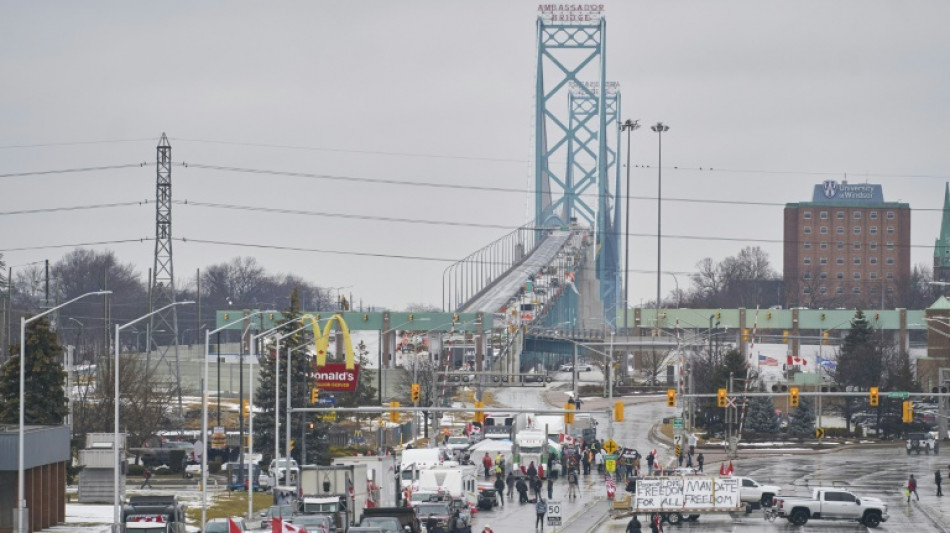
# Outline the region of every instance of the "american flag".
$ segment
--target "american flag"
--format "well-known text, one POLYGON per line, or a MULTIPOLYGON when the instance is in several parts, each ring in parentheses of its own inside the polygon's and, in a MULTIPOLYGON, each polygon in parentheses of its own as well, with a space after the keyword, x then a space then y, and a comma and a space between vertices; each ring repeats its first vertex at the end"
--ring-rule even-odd
POLYGON ((777 366, 779 361, 775 358, 759 354, 758 361, 760 366, 777 366))

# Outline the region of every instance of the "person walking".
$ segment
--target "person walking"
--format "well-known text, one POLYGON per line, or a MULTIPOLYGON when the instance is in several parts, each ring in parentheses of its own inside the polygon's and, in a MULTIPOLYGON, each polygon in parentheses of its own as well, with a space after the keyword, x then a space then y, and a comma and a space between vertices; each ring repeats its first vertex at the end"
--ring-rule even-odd
POLYGON ((582 458, 583 474, 586 475, 590 474, 590 459, 591 451, 586 449, 583 453, 582 458))
POLYGON ((504 492, 506 484, 500 473, 496 478, 494 485, 497 499, 502 507, 504 507, 504 492))
POLYGON ((636 514, 634 514, 631 519, 626 528, 626 533, 641 533, 641 525, 636 514))
POLYGON ((569 485, 569 499, 576 499, 578 495, 579 491, 579 483, 578 476, 576 470, 573 469, 569 471, 567 478, 569 485))
POLYGON ((530 478, 532 478, 538 474, 537 469, 534 463, 534 461, 530 461, 528 468, 527 466, 526 475, 530 478))
POLYGON ((648 474, 646 475, 652 475, 653 473, 654 456, 652 452, 652 451, 647 455, 646 460, 648 468, 648 474))
POLYGON ((484 469, 486 479, 490 478, 491 469, 493 464, 492 460, 488 452, 485 452, 482 461, 484 469))
POLYGON ((687 451, 686 458, 686 467, 691 468, 693 467, 693 453, 692 446, 688 452, 687 451))
POLYGON ((942 477, 939 469, 937 469, 934 475, 934 479, 937 489, 936 496, 943 496, 942 491, 941 482, 942 484, 942 477))
POLYGON ((524 477, 518 479, 516 484, 516 488, 519 494, 519 504, 528 503, 528 487, 524 477))
POLYGON ((594 454, 594 459, 598 475, 604 475, 604 454, 603 449, 594 454))
POLYGON ((543 531, 544 519, 546 512, 546 502, 542 498, 538 497, 537 502, 535 507, 536 511, 536 524, 535 522, 536 531, 543 531))
POLYGON ((703 454, 699 453, 697 457, 698 472, 703 472, 704 458, 703 454))
POLYGON ((145 489, 146 485, 150 488, 153 488, 150 481, 152 474, 150 470, 146 465, 143 472, 144 481, 140 487, 140 489, 145 489))
POLYGON ((549 475, 546 480, 547 492, 547 497, 549 500, 553 499, 553 495, 554 481, 553 476, 549 475))
POLYGON ((541 500, 541 492, 543 487, 543 483, 540 477, 535 476, 532 481, 532 489, 535 495, 536 499, 541 500))
POLYGON ((513 472, 509 472, 506 479, 508 500, 511 501, 512 499, 515 483, 513 472))
POLYGON ((640 476, 641 463, 640 460, 641 455, 637 452, 633 461, 633 470, 634 476, 640 476))
POLYGON ((907 502, 909 503, 911 499, 912 492, 916 497, 917 501, 920 501, 919 495, 917 492, 917 481, 911 473, 907 483, 907 502))
POLYGON ((650 525, 651 529, 651 533, 662 533, 663 530, 662 525, 662 519, 659 513, 653 513, 651 517, 650 525))

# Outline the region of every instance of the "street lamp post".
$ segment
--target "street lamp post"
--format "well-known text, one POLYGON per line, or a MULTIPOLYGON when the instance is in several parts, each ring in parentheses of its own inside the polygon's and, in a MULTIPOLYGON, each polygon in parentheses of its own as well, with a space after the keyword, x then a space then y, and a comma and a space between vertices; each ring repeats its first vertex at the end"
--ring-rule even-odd
MULTIPOLYGON (((205 331, 204 370, 202 402, 202 433, 200 442, 202 447, 201 454, 202 461, 200 478, 202 510, 201 517, 201 529, 203 530, 207 521, 207 481, 208 477, 207 452, 208 428, 208 411, 209 369, 210 339, 211 335, 226 329, 233 325, 247 320, 251 317, 264 313, 264 311, 256 311, 245 315, 216 329, 205 331)), ((244 416, 241 412, 239 407, 239 416, 244 416)))
POLYGON ((114 531, 121 531, 121 513, 119 479, 119 444, 120 414, 119 410, 120 400, 120 355, 121 351, 120 338, 121 330, 131 326, 158 313, 175 306, 181 305, 194 304, 194 301, 183 301, 172 303, 137 318, 123 325, 116 324, 115 335, 115 359, 113 367, 114 391, 114 440, 113 444, 114 460, 114 503, 114 531))
POLYGON ((624 309, 624 328, 628 328, 628 315, 629 311, 628 298, 629 289, 628 285, 629 277, 629 237, 630 233, 629 229, 630 219, 630 156, 631 151, 630 136, 631 132, 637 130, 640 126, 637 120, 633 120, 627 119, 620 127, 622 132, 627 131, 626 177, 625 200, 625 242, 624 247, 625 251, 624 268, 624 297, 623 301, 624 309))
POLYGON ((86 293, 29 318, 21 317, 20 332, 20 365, 19 388, 19 421, 18 444, 18 514, 18 521, 17 528, 19 533, 26 533, 25 520, 26 508, 25 485, 25 452, 24 448, 25 428, 25 379, 26 367, 25 363, 26 351, 26 324, 37 320, 46 315, 88 296, 112 294, 112 291, 105 290, 86 293))
POLYGON ((658 222, 657 231, 657 248, 658 252, 657 259, 657 287, 656 310, 657 319, 655 328, 659 329, 659 318, 661 302, 661 223, 662 159, 662 133, 668 131, 670 127, 660 122, 651 127, 651 130, 658 133, 658 178, 657 217, 658 222))

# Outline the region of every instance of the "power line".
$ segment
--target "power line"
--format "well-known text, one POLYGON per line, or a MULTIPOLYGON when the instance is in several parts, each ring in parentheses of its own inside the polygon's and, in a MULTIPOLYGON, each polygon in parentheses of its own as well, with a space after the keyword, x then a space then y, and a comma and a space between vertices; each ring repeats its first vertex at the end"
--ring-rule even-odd
POLYGON ((150 141, 154 141, 154 138, 139 138, 135 139, 123 139, 101 140, 79 141, 52 142, 31 144, 11 145, 0 145, 0 150, 34 148, 48 147, 71 146, 121 143, 150 141))
POLYGON ((94 167, 86 167, 66 169, 47 170, 15 173, 0 174, 0 178, 19 177, 45 175, 60 174, 106 170, 111 170, 127 168, 144 167, 146 163, 135 163, 133 164, 128 164, 94 167))
POLYGON ((153 238, 146 237, 139 239, 126 239, 99 241, 95 241, 76 243, 40 245, 32 246, 16 247, 0 249, 0 252, 30 251, 39 250, 91 246, 97 246, 115 244, 138 243, 153 240, 153 238))
POLYGON ((442 221, 432 220, 361 215, 280 208, 271 208, 267 207, 203 202, 195 202, 187 201, 174 201, 173 203, 186 206, 191 206, 264 213, 299 215, 374 221, 422 224, 442 226, 467 227, 512 230, 516 229, 520 226, 442 221))
POLYGON ((294 150, 360 154, 365 155, 375 155, 409 157, 456 160, 514 163, 525 164, 527 160, 511 158, 501 158, 421 153, 349 149, 293 145, 258 143, 201 139, 171 138, 175 141, 205 143, 249 147, 272 148, 294 150))
POLYGON ((278 250, 307 252, 354 256, 382 258, 415 260, 439 262, 456 262, 458 259, 394 254, 390 254, 334 250, 263 244, 201 239, 185 238, 177 238, 173 240, 179 240, 186 243, 196 243, 216 245, 278 250))
POLYGON ((25 210, 5 211, 0 211, 0 216, 48 213, 98 209, 102 209, 119 207, 138 206, 148 204, 148 200, 123 202, 100 204, 96 204, 73 206, 66 206, 50 208, 41 208, 25 210))

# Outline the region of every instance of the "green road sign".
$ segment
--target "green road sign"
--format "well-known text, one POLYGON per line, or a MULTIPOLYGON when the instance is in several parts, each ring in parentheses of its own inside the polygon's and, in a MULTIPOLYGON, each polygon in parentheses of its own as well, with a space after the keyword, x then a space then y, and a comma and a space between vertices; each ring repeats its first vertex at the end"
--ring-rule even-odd
POLYGON ((891 398, 908 399, 910 394, 906 391, 896 391, 894 392, 888 392, 886 397, 891 398))
POLYGON ((673 421, 673 429, 684 429, 684 422, 683 418, 674 418, 673 421))

